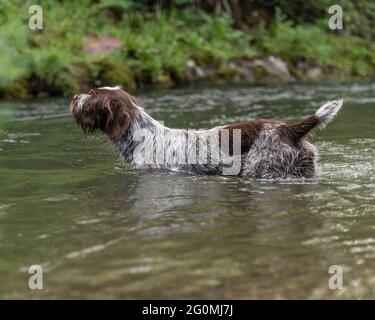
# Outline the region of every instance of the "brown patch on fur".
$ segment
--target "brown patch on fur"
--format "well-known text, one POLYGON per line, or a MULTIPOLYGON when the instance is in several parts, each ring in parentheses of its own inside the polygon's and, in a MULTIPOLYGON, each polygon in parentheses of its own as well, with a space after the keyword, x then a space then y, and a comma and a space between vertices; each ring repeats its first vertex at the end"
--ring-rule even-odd
MULTIPOLYGON (((274 120, 265 120, 263 119, 241 122, 228 125, 223 128, 229 130, 229 155, 233 156, 233 129, 241 129, 241 154, 249 152, 262 127, 266 124, 273 124, 278 125, 278 131, 280 135, 280 138, 283 142, 292 146, 298 146, 302 140, 313 128, 319 124, 319 120, 313 115, 293 124, 288 124, 282 121, 274 120)), ((220 136, 220 145, 222 140, 220 136)), ((227 148, 222 150, 228 150, 227 148)))
MULTIPOLYGON (((256 120, 240 122, 228 125, 223 128, 229 130, 229 153, 232 157, 233 153, 233 129, 237 129, 241 130, 241 154, 249 152, 249 151, 258 135, 264 124, 269 123, 280 124, 283 123, 275 120, 265 120, 259 119, 261 120, 256 120)), ((221 138, 220 141, 221 144, 221 138)), ((228 149, 223 149, 226 150, 228 149)))
POLYGON ((121 89, 112 90, 95 88, 89 91, 88 96, 84 101, 80 109, 78 106, 79 95, 74 96, 71 106, 71 111, 76 120, 77 123, 81 126, 85 133, 93 132, 98 129, 104 132, 113 142, 117 142, 126 131, 131 123, 136 106, 136 99, 121 89))
POLYGON ((313 128, 317 126, 320 122, 315 116, 316 115, 312 115, 296 123, 288 125, 287 127, 289 132, 289 136, 295 141, 296 141, 302 138, 308 134, 313 128))
POLYGON ((241 122, 228 125, 223 128, 229 130, 229 154, 233 155, 233 129, 241 129, 241 153, 247 153, 251 148, 260 131, 265 124, 274 124, 279 126, 278 129, 280 137, 284 143, 295 146, 315 127, 319 124, 319 120, 313 115, 293 124, 288 124, 282 121, 274 120, 264 120, 264 119, 241 122))

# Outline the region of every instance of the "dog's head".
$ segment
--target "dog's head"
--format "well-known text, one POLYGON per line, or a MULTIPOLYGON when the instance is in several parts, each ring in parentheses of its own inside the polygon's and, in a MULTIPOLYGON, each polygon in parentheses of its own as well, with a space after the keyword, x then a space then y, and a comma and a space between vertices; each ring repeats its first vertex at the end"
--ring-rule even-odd
POLYGON ((118 87, 104 87, 92 89, 86 94, 78 94, 74 95, 70 108, 72 113, 75 118, 77 123, 81 126, 85 133, 89 133, 99 129, 105 133, 113 142, 117 142, 128 129, 137 106, 135 98, 118 87))

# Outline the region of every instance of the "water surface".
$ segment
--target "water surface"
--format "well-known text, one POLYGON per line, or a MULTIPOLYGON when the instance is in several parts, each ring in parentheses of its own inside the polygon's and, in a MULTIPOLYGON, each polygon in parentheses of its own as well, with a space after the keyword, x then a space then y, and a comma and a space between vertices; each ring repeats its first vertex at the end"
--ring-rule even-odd
POLYGON ((320 177, 311 180, 249 181, 237 177, 197 176, 164 172, 136 172, 121 163, 111 144, 100 134, 85 138, 71 117, 67 115, 69 101, 62 99, 9 102, 0 101, 0 298, 160 298, 224 298, 237 299, 260 298, 375 298, 375 84, 325 85, 295 85, 275 87, 219 87, 151 92, 141 96, 140 100, 150 114, 167 125, 180 128, 205 128, 251 118, 273 118, 292 121, 311 114, 327 100, 345 97, 345 103, 341 112, 327 128, 310 138, 320 152, 320 177), (40 264, 45 270, 43 291, 28 289, 28 267, 34 264, 40 264), (343 290, 330 290, 328 268, 337 264, 344 269, 343 290))

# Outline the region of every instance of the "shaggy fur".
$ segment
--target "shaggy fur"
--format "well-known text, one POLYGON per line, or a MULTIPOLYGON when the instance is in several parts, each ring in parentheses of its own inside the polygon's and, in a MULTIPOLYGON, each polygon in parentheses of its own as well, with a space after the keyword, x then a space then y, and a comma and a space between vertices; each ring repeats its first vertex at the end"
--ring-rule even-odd
POLYGON ((255 120, 231 124, 206 130, 194 130, 172 129, 162 125, 147 114, 134 97, 117 87, 104 87, 91 90, 88 94, 79 94, 75 95, 71 104, 71 111, 77 122, 87 134, 98 129, 104 132, 116 145, 123 159, 135 169, 163 169, 188 173, 230 175, 240 175, 248 178, 259 179, 264 178, 313 177, 316 172, 317 153, 314 147, 306 141, 306 135, 313 129, 319 126, 323 126, 333 119, 342 105, 342 100, 333 101, 324 105, 313 115, 293 124, 275 120, 255 120))

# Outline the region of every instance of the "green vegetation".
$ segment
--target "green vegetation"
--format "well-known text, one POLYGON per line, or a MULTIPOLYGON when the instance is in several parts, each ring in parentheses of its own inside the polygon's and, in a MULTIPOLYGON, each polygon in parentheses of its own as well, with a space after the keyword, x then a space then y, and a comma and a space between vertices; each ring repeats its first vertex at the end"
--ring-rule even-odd
MULTIPOLYGON (((350 35, 342 36, 325 32, 323 28, 318 25, 299 25, 293 26, 293 22, 286 20, 281 21, 277 20, 272 27, 270 32, 264 35, 264 40, 260 41, 260 45, 264 52, 281 57, 287 61, 293 66, 299 62, 305 62, 311 65, 319 66, 328 74, 332 73, 336 79, 347 79, 351 77, 357 77, 364 78, 374 76, 375 67, 375 47, 371 41, 367 41, 359 37, 350 35)), ((322 26, 326 21, 321 21, 322 26)))
POLYGON ((329 16, 327 12, 331 2, 326 0, 312 1, 272 1, 272 5, 255 0, 219 0, 215 1, 183 0, 157 1, 149 0, 135 1, 105 0, 59 1, 47 0, 39 2, 43 9, 44 30, 29 30, 28 25, 30 1, 11 1, 0 0, 0 96, 57 95, 68 95, 88 86, 120 84, 132 88, 150 85, 155 86, 170 86, 187 82, 186 63, 190 58, 200 67, 215 71, 205 78, 210 80, 221 79, 230 80, 234 78, 232 69, 228 68, 230 62, 258 58, 273 55, 286 61, 293 75, 298 79, 305 79, 304 71, 299 69, 301 64, 321 68, 323 77, 345 80, 353 77, 364 78, 372 77, 375 73, 375 31, 371 27, 375 20, 375 5, 373 1, 336 1, 344 8, 344 31, 333 31, 328 29, 327 23, 329 16), (120 40, 123 45, 109 53, 93 54, 87 51, 87 36, 98 36, 103 35, 120 40))

